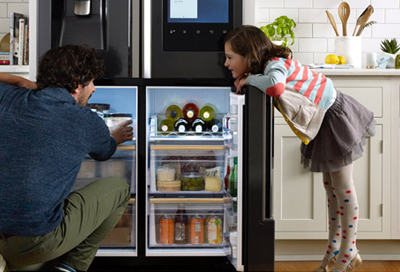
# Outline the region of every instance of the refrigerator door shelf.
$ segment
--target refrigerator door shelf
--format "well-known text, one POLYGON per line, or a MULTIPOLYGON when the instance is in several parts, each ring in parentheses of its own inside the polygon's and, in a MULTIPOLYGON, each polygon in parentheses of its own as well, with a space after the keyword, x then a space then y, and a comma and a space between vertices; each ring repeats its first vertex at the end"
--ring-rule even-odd
POLYGON ((223 232, 224 228, 224 199, 178 199, 150 199, 149 228, 149 243, 148 248, 152 249, 156 248, 179 249, 195 250, 199 248, 209 248, 213 249, 218 248, 222 249, 224 246, 223 232), (183 242, 179 243, 178 234, 181 229, 179 223, 184 221, 187 229, 183 242), (183 211, 179 209, 179 204, 183 204, 183 211), (165 230, 172 227, 169 233, 165 230))

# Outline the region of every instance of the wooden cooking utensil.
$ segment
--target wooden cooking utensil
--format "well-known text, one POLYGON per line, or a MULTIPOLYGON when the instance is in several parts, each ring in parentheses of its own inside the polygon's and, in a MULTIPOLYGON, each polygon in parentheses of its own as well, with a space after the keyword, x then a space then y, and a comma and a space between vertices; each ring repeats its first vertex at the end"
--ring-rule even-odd
POLYGON ((9 52, 10 48, 10 35, 9 33, 5 35, 2 39, 0 43, 0 52, 9 52))
POLYGON ((370 17, 374 11, 374 9, 372 5, 369 5, 367 8, 367 9, 364 14, 363 14, 361 19, 359 28, 357 32, 356 36, 360 36, 361 33, 365 25, 368 21, 370 17))
POLYGON ((358 27, 361 23, 362 19, 364 15, 368 9, 368 6, 360 15, 357 19, 355 28, 354 29, 352 36, 354 36, 356 32, 357 28, 357 25, 358 27))
POLYGON ((326 13, 333 28, 337 36, 339 36, 339 35, 335 21, 332 14, 328 11, 326 11, 326 13))
POLYGON ((348 3, 346 2, 342 2, 339 6, 338 10, 339 16, 342 22, 343 34, 343 36, 347 36, 347 21, 349 17, 350 13, 350 7, 348 3))

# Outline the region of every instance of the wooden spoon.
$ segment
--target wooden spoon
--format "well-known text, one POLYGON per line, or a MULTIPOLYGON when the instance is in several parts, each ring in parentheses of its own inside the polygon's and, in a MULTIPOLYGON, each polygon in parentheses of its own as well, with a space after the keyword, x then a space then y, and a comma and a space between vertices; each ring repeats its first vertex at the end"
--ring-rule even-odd
POLYGON ((354 29, 352 36, 354 36, 356 32, 357 28, 357 26, 359 26, 361 24, 362 18, 368 9, 368 6, 360 15, 357 19, 355 28, 354 29))
POLYGON ((367 23, 370 17, 374 11, 374 9, 372 5, 369 5, 366 10, 361 19, 360 25, 358 30, 356 36, 360 36, 366 23, 367 23))
POLYGON ((326 13, 333 28, 337 36, 339 36, 339 35, 335 21, 332 14, 328 11, 326 11, 326 13))
POLYGON ((350 13, 350 7, 348 3, 347 2, 343 2, 339 5, 338 12, 339 12, 339 16, 342 22, 343 32, 343 36, 347 36, 347 21, 349 17, 350 13))

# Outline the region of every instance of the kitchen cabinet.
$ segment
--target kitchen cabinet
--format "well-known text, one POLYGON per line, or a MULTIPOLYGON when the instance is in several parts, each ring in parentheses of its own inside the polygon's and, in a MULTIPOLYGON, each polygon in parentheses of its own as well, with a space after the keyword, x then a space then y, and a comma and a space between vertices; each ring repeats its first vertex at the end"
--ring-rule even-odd
MULTIPOLYGON (((375 136, 368 139, 364 149, 364 156, 354 162, 354 181, 356 185, 360 209, 358 239, 391 239, 390 216, 390 207, 391 169, 390 165, 391 159, 391 94, 392 82, 390 77, 378 77, 374 78, 333 76, 329 76, 334 82, 336 88, 345 93, 354 97, 368 108, 373 111, 377 123, 375 136)), ((300 161, 300 141, 286 124, 281 115, 277 112, 275 116, 275 124, 274 148, 275 152, 274 163, 274 211, 276 226, 276 239, 326 239, 328 235, 327 205, 325 191, 322 184, 322 173, 312 173, 302 168, 300 161)))

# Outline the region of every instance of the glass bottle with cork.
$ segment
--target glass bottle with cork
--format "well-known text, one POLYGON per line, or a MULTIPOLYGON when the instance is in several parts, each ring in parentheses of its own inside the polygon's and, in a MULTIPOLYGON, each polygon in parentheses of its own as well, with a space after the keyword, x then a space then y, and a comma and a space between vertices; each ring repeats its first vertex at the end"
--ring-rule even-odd
POLYGON ((177 212, 175 216, 175 244, 187 244, 188 242, 188 216, 186 215, 186 211, 183 204, 181 202, 178 206, 178 208, 177 212))

